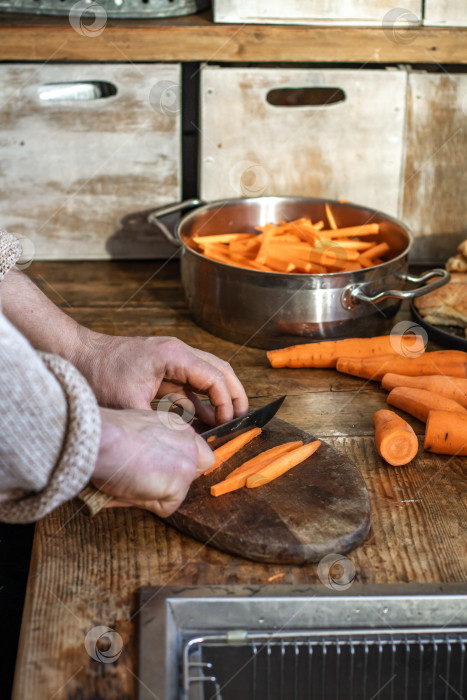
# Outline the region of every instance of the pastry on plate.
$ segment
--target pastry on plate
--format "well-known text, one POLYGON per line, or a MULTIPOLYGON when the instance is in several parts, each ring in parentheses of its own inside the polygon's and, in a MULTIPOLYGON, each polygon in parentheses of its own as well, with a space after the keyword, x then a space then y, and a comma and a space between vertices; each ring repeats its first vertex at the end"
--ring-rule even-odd
POLYGON ((415 300, 415 305, 419 313, 427 323, 438 325, 452 325, 467 328, 467 272, 453 272, 449 283, 423 296, 419 297, 415 300))
POLYGON ((449 258, 445 266, 447 271, 452 272, 467 272, 467 258, 463 254, 459 254, 455 256, 450 258, 449 258))

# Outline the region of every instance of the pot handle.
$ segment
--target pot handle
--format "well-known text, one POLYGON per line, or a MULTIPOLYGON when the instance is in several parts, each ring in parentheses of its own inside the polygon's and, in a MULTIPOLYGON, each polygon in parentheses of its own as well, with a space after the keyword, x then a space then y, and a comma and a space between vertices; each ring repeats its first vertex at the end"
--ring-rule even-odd
POLYGON ((343 292, 341 299, 342 305, 347 309, 352 309, 360 302, 375 304, 389 298, 394 298, 404 300, 411 299, 425 294, 449 282, 450 278, 450 274, 444 269, 434 269, 420 276, 416 276, 408 274, 402 274, 400 278, 406 282, 424 286, 411 290, 398 290, 394 289, 380 292, 372 296, 367 295, 359 285, 348 285, 343 292), (440 278, 433 282, 424 284, 434 277, 440 278))
POLYGON ((166 205, 155 210, 148 215, 147 219, 148 223, 157 226, 168 242, 177 247, 181 246, 182 242, 177 233, 170 231, 169 228, 158 218, 189 208, 194 208, 205 203, 199 199, 193 198, 184 201, 166 205))

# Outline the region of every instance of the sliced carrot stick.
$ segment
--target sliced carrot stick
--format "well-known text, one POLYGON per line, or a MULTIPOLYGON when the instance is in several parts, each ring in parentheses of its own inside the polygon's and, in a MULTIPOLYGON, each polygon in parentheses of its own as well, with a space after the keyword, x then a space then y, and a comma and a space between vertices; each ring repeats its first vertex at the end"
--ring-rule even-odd
POLYGON ((199 245, 207 243, 229 243, 233 241, 238 241, 247 239, 253 234, 245 233, 231 233, 227 234, 218 234, 202 236, 193 236, 191 240, 192 240, 199 245))
POLYGON ((321 446, 321 441, 317 440, 292 450, 278 457, 260 470, 247 478, 246 485, 249 488, 255 488, 264 485, 277 478, 289 470, 301 463, 313 454, 321 446))
POLYGON ((265 266, 260 264, 253 260, 249 260, 245 257, 241 256, 235 256, 236 259, 226 254, 215 251, 210 251, 210 254, 206 256, 210 259, 230 265, 243 268, 267 271, 271 271, 265 266))
POLYGON ((382 242, 366 251, 362 252, 359 257, 359 260, 362 265, 368 264, 373 265, 374 263, 373 261, 386 253, 390 250, 389 246, 386 242, 382 242))
POLYGON ((270 271, 270 268, 257 262, 254 258, 251 258, 244 256, 238 254, 232 253, 228 259, 229 263, 233 265, 236 265, 250 269, 260 270, 265 271, 270 271))
POLYGON ((452 455, 467 456, 467 415, 443 410, 431 410, 428 415, 424 444, 424 449, 428 452, 452 455))
POLYGON ((441 395, 422 389, 401 386, 393 388, 386 399, 388 403, 412 415, 422 421, 426 422, 430 410, 438 409, 448 411, 463 413, 467 414, 467 409, 462 406, 458 403, 441 395))
POLYGON ((339 245, 343 248, 350 249, 348 250, 364 251, 376 246, 375 242, 353 240, 339 239, 339 245))
POLYGON ((404 386, 423 389, 430 391, 456 401, 461 405, 467 408, 467 379, 452 377, 448 377, 441 375, 415 376, 415 377, 391 373, 387 373, 382 377, 381 384, 383 388, 389 391, 398 386, 404 386))
POLYGON ((346 272, 358 270, 362 269, 362 265, 357 261, 343 261, 338 267, 334 267, 330 268, 330 271, 335 272, 346 272))
POLYGON ((264 264, 274 270, 281 272, 287 272, 289 273, 295 271, 295 265, 291 262, 286 259, 282 259, 271 255, 267 255, 264 264))
POLYGON ((380 355, 376 357, 339 357, 336 363, 337 371, 372 380, 379 381, 388 372, 413 376, 440 374, 450 376, 467 378, 467 352, 453 350, 428 352, 414 358, 402 357, 397 354, 380 355))
POLYGON ((205 475, 210 473, 216 469, 227 460, 229 459, 248 443, 261 433, 261 428, 256 427, 246 432, 241 434, 217 448, 214 452, 215 458, 215 462, 213 466, 204 472, 205 475))
POLYGON ((263 235, 260 247, 256 257, 256 261, 263 264, 266 262, 267 257, 269 253, 269 247, 271 243, 271 240, 274 235, 276 227, 272 224, 267 224, 263 229, 263 235))
POLYGON ((210 491, 212 496, 218 496, 238 489, 245 486, 247 478, 268 464, 281 454, 289 452, 302 445, 302 441, 295 441, 286 443, 269 449, 252 458, 231 472, 223 481, 219 482, 211 487, 210 491))
POLYGON ((259 240, 259 236, 254 235, 251 238, 238 241, 234 241, 229 244, 229 249, 231 253, 234 252, 242 254, 249 253, 247 252, 257 253, 259 249, 261 241, 259 240))
POLYGON ((397 353, 399 348, 419 352, 424 352, 424 344, 422 336, 418 335, 407 334, 398 336, 378 336, 370 338, 351 338, 333 341, 325 341, 291 346, 281 349, 268 351, 267 356, 272 367, 276 368, 287 367, 335 367, 339 357, 356 358, 385 355, 397 353))
POLYGON ((330 228, 335 230, 339 228, 338 227, 336 223, 332 212, 330 207, 328 203, 325 203, 325 209, 330 228))
POLYGON ((381 409, 373 414, 373 418, 375 429, 375 442, 377 450, 381 457, 392 466, 400 466, 409 463, 416 455, 418 451, 418 440, 411 426, 404 420, 394 412, 386 409, 381 409))
POLYGON ((379 233, 379 224, 375 223, 366 224, 336 229, 321 230, 322 235, 326 235, 330 238, 335 238, 370 235, 379 233))
POLYGON ((359 259, 359 253, 346 248, 341 246, 339 241, 333 241, 324 239, 318 242, 317 242, 314 249, 321 251, 326 252, 330 251, 338 257, 347 260, 355 261, 359 259))

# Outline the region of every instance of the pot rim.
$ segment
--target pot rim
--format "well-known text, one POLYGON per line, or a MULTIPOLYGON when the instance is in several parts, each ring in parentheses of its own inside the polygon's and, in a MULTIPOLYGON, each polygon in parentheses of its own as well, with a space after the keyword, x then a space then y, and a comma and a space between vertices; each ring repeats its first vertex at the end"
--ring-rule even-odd
POLYGON ((392 266, 398 262, 404 262, 413 244, 414 237, 409 227, 397 218, 375 209, 362 205, 324 198, 288 196, 271 196, 243 198, 230 198, 204 203, 181 218, 176 227, 176 234, 184 249, 195 255, 202 260, 230 269, 237 269, 244 273, 272 276, 288 279, 302 279, 308 277, 324 278, 328 277, 351 276, 392 266), (200 212, 208 212, 229 205, 240 206, 258 202, 258 201, 285 202, 299 203, 304 202, 308 203, 312 202, 316 203, 351 207, 356 210, 371 212, 371 216, 378 216, 400 228, 407 236, 407 247, 395 257, 388 261, 360 270, 320 273, 303 273, 256 270, 239 267, 211 259, 190 247, 181 235, 181 228, 189 222, 191 218, 195 219, 200 212))

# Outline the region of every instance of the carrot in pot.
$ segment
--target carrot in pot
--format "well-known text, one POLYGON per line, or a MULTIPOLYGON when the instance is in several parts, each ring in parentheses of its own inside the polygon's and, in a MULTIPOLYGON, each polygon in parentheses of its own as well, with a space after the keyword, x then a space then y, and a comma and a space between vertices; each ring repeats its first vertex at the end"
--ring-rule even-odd
POLYGON ((211 494, 216 497, 238 489, 245 486, 247 478, 268 464, 281 454, 288 452, 302 445, 302 441, 295 441, 276 446, 259 454, 232 471, 224 480, 212 486, 210 490, 211 494))
POLYGON ((437 409, 448 411, 464 413, 467 415, 467 409, 455 401, 426 390, 416 388, 399 386, 392 389, 387 398, 389 404, 401 409, 422 421, 426 422, 430 410, 437 409))
POLYGON ((255 488, 268 483, 277 478, 289 470, 301 463, 313 454, 321 446, 321 441, 317 440, 300 447, 290 452, 283 454, 258 471, 247 478, 246 485, 249 488, 255 488))
POLYGON ((381 409, 373 414, 373 420, 375 428, 375 442, 377 450, 381 457, 392 466, 401 466, 410 462, 416 455, 418 451, 418 442, 417 437, 411 426, 404 420, 394 412, 386 409, 381 409))
POLYGON ((428 352, 415 358, 401 357, 396 353, 371 357, 354 357, 342 356, 337 360, 336 367, 338 371, 371 380, 380 381, 385 373, 394 373, 412 376, 439 374, 450 376, 467 378, 467 353, 461 351, 449 350, 443 351, 428 352))
POLYGON ((424 449, 428 452, 452 455, 467 456, 467 415, 443 410, 431 410, 428 415, 424 444, 424 449))
POLYGON ((209 474, 220 466, 229 459, 253 439, 261 433, 261 428, 256 427, 246 432, 241 434, 217 448, 213 452, 215 456, 215 462, 213 466, 204 472, 204 475, 209 474))
POLYGON ((397 353, 399 348, 410 350, 410 352, 424 352, 423 336, 419 335, 408 334, 397 336, 378 336, 370 338, 351 338, 333 341, 323 341, 292 346, 267 352, 267 356, 272 367, 276 368, 287 367, 295 368, 302 367, 318 367, 322 368, 335 367, 338 359, 342 356, 349 358, 355 358, 385 355, 397 353))
POLYGON ((321 229, 321 233, 323 237, 335 238, 348 237, 377 234, 379 231, 379 224, 375 223, 371 223, 369 224, 365 224, 342 228, 336 229, 329 229, 327 230, 321 229))
POLYGON ((328 203, 325 203, 325 210, 326 214, 329 224, 330 228, 335 230, 338 228, 332 212, 330 207, 328 203))
POLYGON ((252 234, 244 233, 230 233, 226 234, 218 234, 202 236, 194 236, 190 239, 199 245, 203 245, 207 243, 211 244, 216 243, 229 243, 235 241, 239 241, 250 238, 252 234))
POLYGON ((383 388, 389 391, 398 386, 404 386, 428 390, 458 402, 461 405, 467 408, 467 379, 438 375, 416 376, 415 377, 391 373, 387 373, 382 377, 381 384, 383 388))
POLYGON ((359 257, 359 261, 362 265, 367 266, 373 266, 379 258, 390 250, 389 246, 386 242, 382 242, 366 251, 362 252, 359 257))
POLYGON ((291 262, 286 259, 276 257, 272 255, 268 255, 265 260, 264 264, 269 267, 273 270, 276 271, 289 273, 295 271, 295 265, 291 262))
POLYGON ((355 240, 339 239, 338 243, 341 248, 345 248, 351 250, 361 251, 365 251, 377 245, 375 242, 361 241, 355 240))

